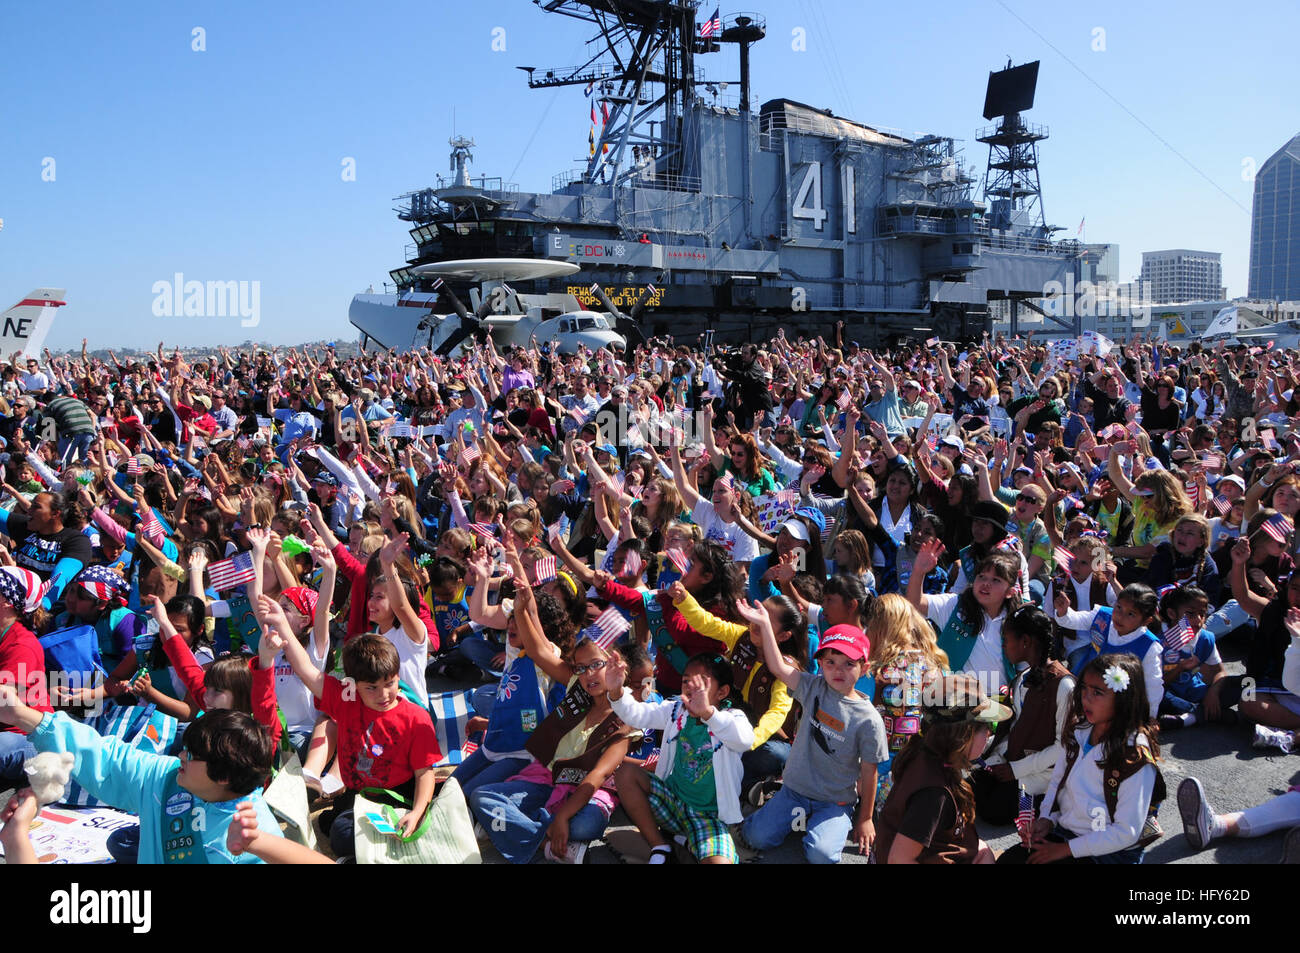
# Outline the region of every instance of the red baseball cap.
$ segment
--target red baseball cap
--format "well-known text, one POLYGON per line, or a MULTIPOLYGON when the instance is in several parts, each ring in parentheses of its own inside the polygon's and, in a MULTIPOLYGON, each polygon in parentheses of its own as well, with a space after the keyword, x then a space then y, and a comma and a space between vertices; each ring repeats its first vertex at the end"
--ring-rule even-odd
POLYGON ((825 632, 818 644, 817 655, 828 649, 833 649, 853 660, 865 660, 870 651, 870 640, 861 629, 847 624, 841 624, 832 627, 825 632))

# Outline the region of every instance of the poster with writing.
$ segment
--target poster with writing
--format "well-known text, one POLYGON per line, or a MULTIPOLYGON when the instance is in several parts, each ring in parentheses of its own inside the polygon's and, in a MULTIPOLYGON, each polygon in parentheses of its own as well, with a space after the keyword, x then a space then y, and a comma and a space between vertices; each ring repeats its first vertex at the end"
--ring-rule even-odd
POLYGON ((139 823, 134 815, 108 808, 75 808, 46 806, 31 823, 31 841, 40 864, 105 864, 114 862, 107 849, 107 840, 114 831, 139 823))

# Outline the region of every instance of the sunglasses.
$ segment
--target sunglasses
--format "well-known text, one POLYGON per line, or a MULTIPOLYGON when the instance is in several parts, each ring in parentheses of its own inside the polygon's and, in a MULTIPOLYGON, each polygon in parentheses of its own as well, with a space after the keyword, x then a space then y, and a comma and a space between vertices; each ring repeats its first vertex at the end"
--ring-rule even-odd
POLYGON ((1025 494, 1021 494, 1017 496, 1017 502, 1021 502, 1032 505, 1044 505, 1042 500, 1040 501, 1033 497, 1025 494))

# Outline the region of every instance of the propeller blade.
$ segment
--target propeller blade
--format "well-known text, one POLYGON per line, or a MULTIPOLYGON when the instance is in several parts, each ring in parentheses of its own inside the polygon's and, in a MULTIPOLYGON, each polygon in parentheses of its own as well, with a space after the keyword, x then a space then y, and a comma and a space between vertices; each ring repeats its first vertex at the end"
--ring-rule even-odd
POLYGON ((598 284, 593 284, 590 289, 602 304, 606 310, 618 320, 626 320, 626 316, 616 307, 598 284))
POLYGON ((454 348, 472 334, 476 329, 471 318, 469 322, 462 321, 461 325, 445 340, 437 347, 436 354, 445 357, 450 355, 454 348))
POLYGON ((634 322, 638 321, 641 314, 653 296, 648 289, 640 295, 631 310, 629 317, 634 322))

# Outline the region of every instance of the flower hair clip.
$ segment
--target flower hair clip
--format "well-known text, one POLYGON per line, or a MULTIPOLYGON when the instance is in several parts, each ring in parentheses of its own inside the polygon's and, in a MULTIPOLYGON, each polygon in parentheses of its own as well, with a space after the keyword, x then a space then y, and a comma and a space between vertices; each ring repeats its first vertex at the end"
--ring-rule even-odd
POLYGON ((1121 693, 1127 690, 1130 684, 1130 674, 1118 665, 1111 665, 1105 672, 1103 678, 1106 685, 1113 693, 1121 693))

